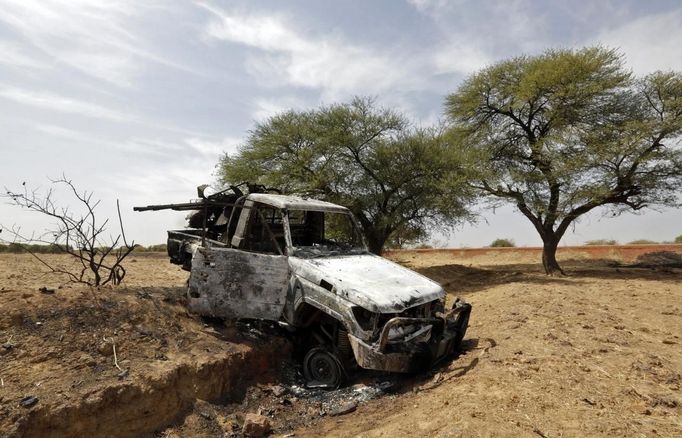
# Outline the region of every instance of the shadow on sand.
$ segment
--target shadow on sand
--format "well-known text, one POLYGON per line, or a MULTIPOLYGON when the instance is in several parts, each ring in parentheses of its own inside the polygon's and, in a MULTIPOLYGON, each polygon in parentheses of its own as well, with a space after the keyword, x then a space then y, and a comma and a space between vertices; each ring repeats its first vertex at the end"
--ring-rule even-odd
POLYGON ((449 264, 419 268, 415 268, 418 272, 441 284, 446 290, 461 293, 468 293, 480 291, 495 286, 513 283, 528 283, 542 285, 578 285, 586 283, 582 279, 642 279, 662 281, 678 284, 682 283, 682 269, 662 266, 655 266, 646 268, 625 266, 613 260, 606 259, 590 260, 571 259, 560 262, 567 275, 548 276, 544 272, 541 264, 518 264, 492 265, 475 267, 458 264, 449 264))

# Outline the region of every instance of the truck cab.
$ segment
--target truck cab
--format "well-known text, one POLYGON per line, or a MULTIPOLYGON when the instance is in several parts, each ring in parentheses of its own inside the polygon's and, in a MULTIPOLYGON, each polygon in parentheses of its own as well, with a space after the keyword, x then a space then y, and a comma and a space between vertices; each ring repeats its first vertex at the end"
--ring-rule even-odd
POLYGON ((252 193, 241 197, 235 203, 210 219, 214 223, 222 223, 222 231, 208 237, 196 230, 169 231, 169 254, 172 260, 190 270, 188 305, 191 311, 201 315, 230 319, 246 318, 275 321, 301 335, 307 343, 303 366, 305 378, 314 385, 336 388, 354 367, 395 372, 412 372, 424 369, 458 349, 466 331, 471 307, 460 299, 446 309, 444 288, 428 278, 368 251, 355 218, 347 208, 327 202, 295 196, 266 193, 252 193))

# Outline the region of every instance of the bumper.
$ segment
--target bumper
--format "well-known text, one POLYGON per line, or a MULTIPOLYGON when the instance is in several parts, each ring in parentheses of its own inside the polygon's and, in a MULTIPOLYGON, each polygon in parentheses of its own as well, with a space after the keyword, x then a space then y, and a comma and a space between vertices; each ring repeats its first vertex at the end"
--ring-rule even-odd
POLYGON ((451 354, 459 347, 467 329, 471 306, 459 300, 450 311, 435 318, 408 318, 396 317, 387 322, 382 331, 377 342, 371 345, 352 335, 348 335, 358 365, 362 368, 393 372, 414 372, 430 368, 435 363, 451 354), (412 343, 408 342, 392 344, 388 344, 388 334, 391 328, 402 325, 407 325, 416 323, 433 325, 431 339, 427 342, 412 343))

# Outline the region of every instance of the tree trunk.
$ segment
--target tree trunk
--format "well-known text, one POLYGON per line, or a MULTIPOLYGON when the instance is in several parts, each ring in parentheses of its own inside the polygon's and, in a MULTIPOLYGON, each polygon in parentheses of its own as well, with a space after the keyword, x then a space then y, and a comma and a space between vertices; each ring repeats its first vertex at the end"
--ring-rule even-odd
POLYGON ((553 235, 543 238, 543 251, 542 258, 543 266, 547 275, 554 275, 558 273, 565 276, 564 272, 558 263, 556 259, 556 253, 558 245, 560 239, 553 235))
POLYGON ((374 254, 381 255, 387 238, 383 233, 379 232, 365 231, 365 237, 367 241, 369 251, 374 254))

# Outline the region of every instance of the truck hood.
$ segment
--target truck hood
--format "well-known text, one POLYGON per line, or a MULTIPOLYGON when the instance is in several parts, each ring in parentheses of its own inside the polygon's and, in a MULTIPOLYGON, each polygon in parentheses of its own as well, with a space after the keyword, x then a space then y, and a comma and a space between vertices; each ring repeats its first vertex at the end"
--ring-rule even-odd
POLYGON ((444 297, 445 293, 441 286, 422 275, 375 255, 364 254, 362 255, 334 256, 309 259, 289 257, 289 262, 293 273, 323 287, 356 305, 377 313, 398 313, 408 308, 429 302, 444 297))

